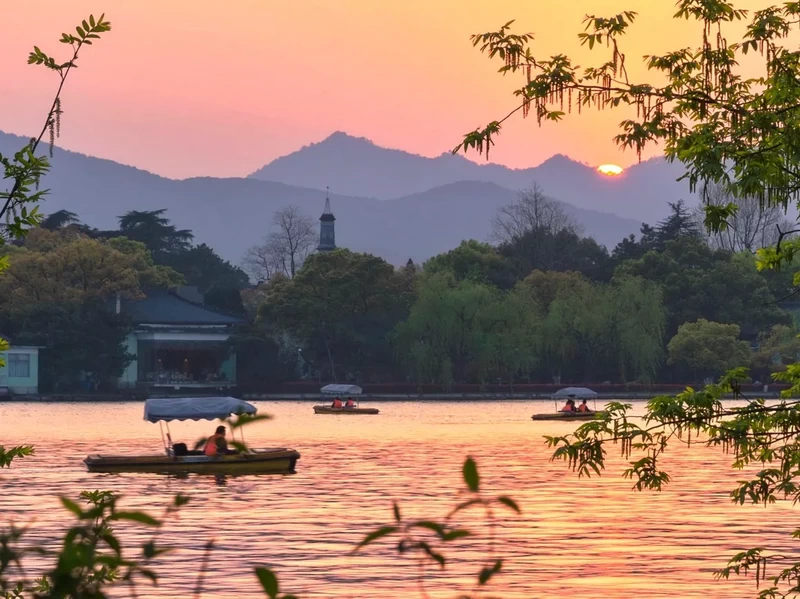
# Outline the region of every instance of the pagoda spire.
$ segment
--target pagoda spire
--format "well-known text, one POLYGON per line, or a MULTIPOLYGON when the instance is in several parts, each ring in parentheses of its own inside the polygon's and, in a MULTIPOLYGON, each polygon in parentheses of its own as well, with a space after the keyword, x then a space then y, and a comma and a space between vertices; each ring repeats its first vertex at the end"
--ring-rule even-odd
POLYGON ((327 252, 336 249, 335 238, 335 218, 331 210, 329 194, 329 187, 326 187, 326 196, 325 207, 323 213, 320 217, 320 231, 319 242, 317 250, 321 252, 327 252))
POLYGON ((323 214, 327 214, 332 215, 329 196, 329 188, 330 187, 326 186, 326 196, 325 207, 323 213, 323 214))

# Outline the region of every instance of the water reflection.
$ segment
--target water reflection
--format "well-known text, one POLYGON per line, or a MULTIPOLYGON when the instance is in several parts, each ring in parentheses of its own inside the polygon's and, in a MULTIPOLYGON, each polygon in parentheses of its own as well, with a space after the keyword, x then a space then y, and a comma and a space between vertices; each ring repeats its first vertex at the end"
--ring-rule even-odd
MULTIPOLYGON (((81 461, 89 453, 133 454, 160 450, 158 427, 141 420, 142 404, 0 404, 0 443, 35 443, 37 455, 0 474, 0 511, 3 520, 30 524, 32 540, 54 544, 53 527, 64 528, 70 521, 56 499, 60 495, 76 496, 83 489, 108 489, 125 495, 124 506, 160 513, 176 492, 193 499, 162 531, 161 541, 178 548, 158 569, 162 579, 159 590, 140 593, 140 597, 185 597, 195 580, 206 543, 213 538, 216 547, 209 561, 205 597, 261 597, 251 567, 265 564, 279 572, 283 589, 307 598, 354 597, 406 598, 415 596, 417 565, 397 558, 391 543, 379 543, 362 555, 350 556, 350 550, 368 531, 391 520, 391 500, 399 500, 406 517, 443 516, 455 502, 464 455, 476 456, 487 491, 512 495, 524 509, 521 518, 503 513, 499 522, 500 548, 508 563, 492 589, 507 599, 538 597, 740 597, 756 595, 753 580, 714 581, 712 574, 736 551, 756 545, 789 552, 794 521, 788 503, 757 507, 731 505, 728 492, 742 475, 729 469, 730 458, 717 451, 676 449, 663 458, 674 482, 661 494, 631 492, 630 482, 619 477, 624 461, 614 456, 604 477, 580 480, 561 463, 551 463, 541 435, 568 432, 575 424, 530 421, 531 413, 552 409, 552 402, 440 403, 385 403, 376 417, 314 415, 310 403, 259 403, 259 409, 277 416, 274 421, 257 424, 247 432, 250 445, 265 447, 295 447, 301 454, 296 475, 251 477, 167 476, 87 473, 81 461)), ((477 537, 465 543, 445 572, 426 581, 430 597, 454 597, 453 586, 473 581, 484 551, 485 527, 476 523, 477 537)), ((172 427, 173 440, 189 443, 207 434, 208 423, 183 423, 172 427)), ((464 516, 465 526, 479 522, 478 514, 464 516)))

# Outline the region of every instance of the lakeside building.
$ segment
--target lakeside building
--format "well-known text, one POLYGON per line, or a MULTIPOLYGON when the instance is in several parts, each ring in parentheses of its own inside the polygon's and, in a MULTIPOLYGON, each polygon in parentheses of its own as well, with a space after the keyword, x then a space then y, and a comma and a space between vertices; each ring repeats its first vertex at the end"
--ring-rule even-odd
POLYGON ((0 366, 0 394, 34 395, 38 393, 39 365, 39 346, 28 346, 14 345, 12 339, 0 334, 0 338, 8 342, 11 348, 0 353, 0 359, 4 364, 0 366))
POLYGON ((236 386, 236 355, 228 345, 234 326, 245 322, 240 318, 224 314, 203 304, 204 300, 196 287, 182 287, 172 290, 149 291, 144 299, 132 301, 116 299, 115 312, 127 314, 132 320, 135 329, 127 337, 125 350, 134 357, 117 382, 120 389, 144 388, 183 389, 217 389, 236 386))

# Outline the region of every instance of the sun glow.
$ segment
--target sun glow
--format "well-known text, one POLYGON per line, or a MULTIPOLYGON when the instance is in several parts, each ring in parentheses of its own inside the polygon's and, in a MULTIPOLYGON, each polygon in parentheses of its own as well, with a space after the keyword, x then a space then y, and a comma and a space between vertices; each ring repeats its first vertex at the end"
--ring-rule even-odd
POLYGON ((608 176, 612 177, 621 175, 623 172, 623 168, 617 165, 611 164, 604 164, 597 167, 597 171, 602 174, 608 176))

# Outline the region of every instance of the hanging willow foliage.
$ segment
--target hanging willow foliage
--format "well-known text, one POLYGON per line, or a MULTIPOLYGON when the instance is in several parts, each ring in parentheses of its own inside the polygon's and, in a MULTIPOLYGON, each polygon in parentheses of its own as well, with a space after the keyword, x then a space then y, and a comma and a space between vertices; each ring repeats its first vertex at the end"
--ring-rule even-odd
MULTIPOLYGON (((667 160, 680 160, 685 166, 685 177, 692 191, 707 183, 721 184, 736 197, 755 197, 765 206, 800 204, 800 137, 794 133, 800 128, 800 52, 790 38, 800 32, 800 3, 792 2, 756 11, 749 15, 725 0, 678 0, 675 19, 691 19, 703 25, 697 47, 644 58, 647 69, 666 83, 660 85, 629 80, 622 40, 638 15, 628 11, 609 17, 586 16, 580 44, 609 53, 599 65, 581 69, 565 54, 558 54, 546 60, 537 59, 533 50, 533 34, 513 34, 511 21, 497 31, 473 35, 472 43, 491 58, 499 56, 503 62, 501 73, 524 71, 523 86, 514 94, 520 96, 520 103, 503 118, 467 134, 454 151, 488 150, 507 119, 520 110, 525 118, 533 110, 537 124, 560 120, 572 107, 572 92, 576 92, 578 114, 587 106, 597 111, 626 106, 636 118, 623 121, 623 131, 614 138, 619 147, 633 149, 640 161, 651 144, 662 144, 667 160), (762 55, 762 73, 755 77, 740 71, 741 58, 752 50, 762 55), (728 29, 748 18, 745 34, 735 43, 729 43, 728 29)), ((706 215, 706 224, 711 231, 720 231, 733 208, 710 207, 706 215)))

